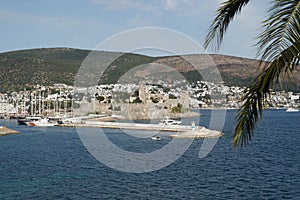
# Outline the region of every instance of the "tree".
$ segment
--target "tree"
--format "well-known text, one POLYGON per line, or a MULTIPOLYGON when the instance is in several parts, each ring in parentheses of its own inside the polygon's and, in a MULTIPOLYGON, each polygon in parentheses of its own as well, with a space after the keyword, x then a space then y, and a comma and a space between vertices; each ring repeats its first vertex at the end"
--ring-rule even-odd
MULTIPOLYGON (((273 82, 277 82, 282 76, 290 77, 296 66, 299 65, 300 55, 300 0, 272 0, 270 9, 268 11, 266 20, 262 22, 262 32, 258 35, 257 50, 257 56, 260 61, 259 67, 262 67, 262 70, 254 80, 250 87, 242 98, 243 103, 236 116, 236 122, 233 139, 233 145, 239 145, 244 146, 248 144, 252 137, 257 124, 261 118, 266 99, 269 95, 273 82)), ((249 0, 227 0, 222 3, 218 9, 215 17, 212 22, 204 43, 205 48, 213 47, 217 50, 222 42, 224 34, 227 30, 228 26, 235 16, 241 12, 242 8, 248 4, 249 0)))

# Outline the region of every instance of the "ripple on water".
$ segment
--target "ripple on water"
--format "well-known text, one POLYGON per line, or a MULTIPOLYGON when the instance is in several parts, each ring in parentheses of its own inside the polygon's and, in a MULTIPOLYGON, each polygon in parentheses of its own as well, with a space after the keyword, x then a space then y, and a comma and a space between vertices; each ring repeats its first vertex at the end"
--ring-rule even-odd
MULTIPOLYGON (((259 126, 252 142, 249 146, 243 149, 232 149, 231 144, 231 134, 233 126, 234 111, 229 111, 223 131, 227 134, 220 139, 211 153, 205 158, 199 159, 198 154, 203 140, 195 140, 187 152, 174 163, 160 170, 148 173, 140 174, 123 173, 109 168, 95 160, 82 145, 75 129, 54 127, 44 129, 19 126, 13 121, 2 121, 0 123, 23 133, 19 135, 12 135, 0 138, 1 153, 0 158, 0 199, 148 199, 280 199, 297 199, 300 195, 300 153, 300 127, 299 120, 300 114, 289 115, 283 111, 274 110, 267 113, 263 121, 259 126)), ((168 143, 169 139, 163 138, 160 143, 145 139, 140 139, 133 143, 131 138, 115 130, 111 130, 110 139, 122 148, 138 152, 150 152, 168 143)), ((203 125, 208 125, 210 111, 203 111, 200 121, 203 125)))

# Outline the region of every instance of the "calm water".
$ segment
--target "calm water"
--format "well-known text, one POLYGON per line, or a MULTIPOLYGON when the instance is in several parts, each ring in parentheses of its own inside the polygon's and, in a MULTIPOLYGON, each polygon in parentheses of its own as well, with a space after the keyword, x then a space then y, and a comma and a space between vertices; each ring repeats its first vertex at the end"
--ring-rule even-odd
MULTIPOLYGON (((83 146, 75 129, 55 127, 45 128, 18 126, 16 121, 10 120, 0 121, 0 124, 22 131, 22 134, 0 137, 0 146, 1 150, 0 157, 0 199, 115 199, 300 199, 300 113, 286 113, 282 109, 265 112, 265 117, 256 132, 253 142, 246 149, 232 149, 231 144, 231 134, 233 127, 234 111, 228 111, 225 126, 223 130, 226 134, 218 142, 214 149, 207 157, 200 159, 198 155, 202 140, 195 140, 186 153, 171 165, 158 171, 141 174, 122 173, 107 167, 93 158, 83 146)), ((170 139, 165 137, 160 141, 154 141, 147 139, 139 139, 138 142, 116 130, 108 130, 110 139, 116 144, 125 149, 138 152, 150 152, 168 143, 170 139)), ((210 111, 202 111, 203 115, 199 124, 207 125, 210 118, 210 111)))

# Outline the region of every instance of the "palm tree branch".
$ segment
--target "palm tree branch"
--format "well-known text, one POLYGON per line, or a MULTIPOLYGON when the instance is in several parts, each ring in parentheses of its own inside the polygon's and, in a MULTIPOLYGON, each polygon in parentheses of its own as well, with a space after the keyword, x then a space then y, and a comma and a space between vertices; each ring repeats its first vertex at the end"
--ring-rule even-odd
MULTIPOLYGON (((262 72, 257 76, 252 85, 241 100, 243 103, 236 117, 236 126, 234 132, 233 144, 244 146, 252 139, 252 136, 258 122, 262 117, 262 113, 266 100, 269 95, 270 89, 274 81, 278 82, 282 75, 290 75, 294 70, 300 61, 300 2, 297 0, 274 0, 273 5, 269 11, 269 17, 263 23, 263 31, 258 38, 259 40, 257 44, 258 50, 257 56, 261 58, 260 67, 267 61, 269 62, 263 68, 262 72)), ((230 23, 233 19, 241 10, 244 6, 248 4, 249 0, 228 0, 221 4, 211 25, 205 40, 204 47, 207 48, 215 40, 217 49, 218 49, 223 39, 225 33, 230 23)))
MULTIPOLYGON (((291 46, 283 51, 277 59, 267 65, 267 66, 260 75, 258 75, 253 84, 242 99, 243 104, 239 110, 236 119, 236 124, 234 132, 233 141, 233 145, 235 146, 239 145, 244 146, 248 144, 251 139, 257 124, 262 117, 262 112, 264 108, 265 101, 269 94, 273 82, 278 80, 279 77, 285 69, 296 63, 299 63, 299 55, 293 55, 293 53, 299 47, 299 43, 291 46)), ((292 68, 285 72, 291 72, 296 68, 292 68)))
POLYGON ((299 23, 300 1, 293 0, 295 1, 287 0, 282 0, 278 1, 274 1, 274 5, 272 7, 269 11, 269 15, 268 19, 263 22, 264 31, 258 37, 259 40, 257 44, 258 50, 257 56, 259 56, 261 61, 266 60, 271 61, 278 57, 281 51, 289 47, 295 40, 299 39, 300 28, 299 23))
POLYGON ((216 15, 210 26, 209 30, 204 43, 204 48, 208 48, 212 43, 213 40, 216 40, 216 44, 217 44, 216 48, 218 49, 219 48, 229 24, 237 14, 241 12, 241 9, 250 1, 248 0, 228 0, 221 4, 221 5, 216 12, 216 15))

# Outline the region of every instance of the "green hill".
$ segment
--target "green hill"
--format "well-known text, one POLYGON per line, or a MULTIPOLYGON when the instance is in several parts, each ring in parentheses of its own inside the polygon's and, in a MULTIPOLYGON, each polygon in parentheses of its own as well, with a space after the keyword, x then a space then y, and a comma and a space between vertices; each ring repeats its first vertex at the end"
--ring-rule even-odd
MULTIPOLYGON (((52 85, 55 83, 62 83, 70 85, 74 85, 74 78, 79 68, 84 60, 89 54, 92 51, 67 48, 43 48, 41 49, 35 49, 25 50, 3 53, 0 54, 0 92, 5 92, 18 90, 22 90, 27 85, 52 85)), ((119 59, 112 63, 112 66, 117 66, 118 70, 111 70, 107 71, 107 77, 103 82, 107 83, 116 81, 118 76, 125 72, 133 66, 153 61, 155 58, 133 54, 125 54, 119 58, 119 59)), ((98 52, 110 56, 118 53, 108 52, 98 52)))
POLYGON ((58 83, 73 84, 74 75, 76 74, 79 67, 84 58, 88 55, 89 51, 85 50, 77 50, 65 48, 61 48, 57 49, 55 48, 53 49, 38 49, 26 50, 4 53, 0 53, 0 91, 3 92, 23 89, 27 85, 34 85, 38 84, 43 85, 50 85, 54 83, 58 83))
MULTIPOLYGON (((55 83, 62 83, 70 85, 74 85, 75 77, 81 64, 91 51, 78 49, 64 48, 43 48, 39 49, 33 49, 2 53, 0 55, 0 92, 5 92, 22 90, 29 85, 52 85, 55 83)), ((157 64, 170 66, 190 80, 201 80, 201 77, 195 73, 194 68, 180 56, 154 57, 129 53, 123 53, 98 51, 92 53, 96 56, 101 56, 110 60, 109 58, 120 57, 113 61, 106 70, 104 74, 100 79, 100 83, 116 83, 120 77, 130 70, 138 66, 145 64, 157 64)), ((240 58, 231 56, 217 55, 210 55, 212 59, 218 68, 226 85, 247 86, 249 85, 258 72, 257 68, 258 60, 240 58)), ((189 55, 192 59, 201 60, 204 55, 189 55)), ((203 62, 198 63, 204 69, 209 67, 209 63, 203 62)), ((138 69, 131 78, 135 78, 135 74, 142 74, 138 69)), ((296 82, 293 89, 298 91, 298 85, 296 82)), ((95 76, 95 74, 89 74, 86 76, 95 76)))

